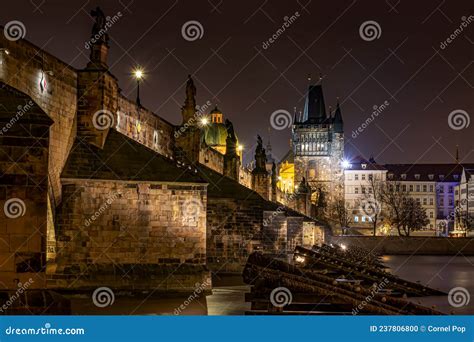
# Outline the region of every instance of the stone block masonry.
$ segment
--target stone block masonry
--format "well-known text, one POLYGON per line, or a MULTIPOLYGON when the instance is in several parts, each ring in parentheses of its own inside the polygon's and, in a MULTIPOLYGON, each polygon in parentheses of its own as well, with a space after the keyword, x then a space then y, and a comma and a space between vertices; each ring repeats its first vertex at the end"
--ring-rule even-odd
POLYGON ((45 248, 47 229, 48 159, 49 131, 52 120, 26 95, 0 82, 0 160, 0 289, 18 289, 17 283, 32 282, 32 288, 40 288, 45 286, 45 271, 46 259, 45 248))
POLYGON ((108 286, 112 288, 128 289, 188 291, 194 288, 196 283, 202 283, 208 280, 209 274, 206 267, 206 185, 194 185, 135 182, 74 180, 65 180, 63 188, 63 201, 58 210, 56 260, 50 267, 48 273, 48 286, 52 288, 75 289, 88 289, 100 286, 108 286))

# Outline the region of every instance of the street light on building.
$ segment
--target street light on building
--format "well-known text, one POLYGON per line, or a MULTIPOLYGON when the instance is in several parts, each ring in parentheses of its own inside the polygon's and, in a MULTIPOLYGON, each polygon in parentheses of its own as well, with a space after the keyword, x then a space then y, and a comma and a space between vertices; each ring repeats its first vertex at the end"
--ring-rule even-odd
POLYGON ((137 67, 133 72, 133 77, 136 79, 137 83, 137 97, 136 101, 138 106, 140 107, 141 106, 140 99, 140 90, 139 85, 140 87, 140 82, 144 76, 144 72, 141 68, 137 67))

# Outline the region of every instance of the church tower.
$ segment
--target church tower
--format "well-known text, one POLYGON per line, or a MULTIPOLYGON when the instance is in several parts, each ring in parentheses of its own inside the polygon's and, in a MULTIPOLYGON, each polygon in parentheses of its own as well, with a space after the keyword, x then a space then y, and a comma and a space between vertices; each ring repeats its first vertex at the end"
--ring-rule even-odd
POLYGON ((312 202, 320 206, 324 206, 322 198, 326 205, 343 193, 343 169, 342 164, 344 153, 344 144, 343 121, 338 101, 334 116, 327 115, 323 93, 322 84, 309 85, 303 115, 294 120, 292 131, 292 143, 294 156, 295 174, 294 184, 300 184, 303 180, 307 181, 312 193, 312 202))

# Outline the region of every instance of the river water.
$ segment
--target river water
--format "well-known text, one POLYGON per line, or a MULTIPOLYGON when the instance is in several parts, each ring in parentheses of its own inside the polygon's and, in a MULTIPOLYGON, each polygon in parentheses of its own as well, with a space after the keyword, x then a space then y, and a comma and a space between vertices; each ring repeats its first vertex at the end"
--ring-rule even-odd
MULTIPOLYGON (((189 300, 188 295, 159 298, 159 296, 136 298, 117 296, 113 305, 103 308, 99 308, 93 305, 91 298, 85 297, 72 299, 73 314, 104 314, 127 315, 131 314, 152 315, 243 315, 245 311, 250 309, 250 304, 245 302, 245 293, 250 291, 250 287, 243 283, 240 276, 218 276, 213 278, 213 295, 189 300), (186 304, 183 310, 178 309, 186 304)), ((474 257, 452 256, 383 256, 384 263, 389 267, 388 271, 401 277, 414 282, 418 281, 425 285, 447 292, 456 287, 462 287, 466 289, 471 297, 468 304, 458 308, 454 308, 449 304, 447 296, 441 296, 409 298, 413 301, 429 307, 435 305, 436 309, 445 313, 464 314, 474 314, 474 257)))
POLYGON ((436 305, 436 309, 445 313, 464 314, 474 314, 474 257, 456 256, 418 256, 400 255, 394 256, 383 256, 383 261, 389 268, 390 272, 408 280, 415 282, 419 282, 427 286, 449 293, 450 290, 459 287, 466 289, 468 295, 464 301, 469 300, 467 304, 458 308, 450 305, 448 301, 448 296, 436 296, 430 297, 410 298, 416 302, 421 302, 422 305, 429 306, 436 305))

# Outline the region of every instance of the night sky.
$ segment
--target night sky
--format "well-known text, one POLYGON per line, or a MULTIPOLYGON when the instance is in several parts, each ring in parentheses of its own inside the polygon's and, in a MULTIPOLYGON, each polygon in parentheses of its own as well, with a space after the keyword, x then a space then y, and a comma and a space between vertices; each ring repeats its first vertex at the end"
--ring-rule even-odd
POLYGON ((208 101, 217 105, 234 124, 238 137, 245 147, 247 162, 252 158, 256 135, 260 134, 266 143, 270 136, 275 158, 280 159, 289 148, 291 129, 277 130, 270 127, 270 115, 277 110, 302 110, 309 73, 315 83, 322 74, 326 105, 334 107, 339 96, 345 125, 346 145, 346 159, 359 155, 372 156, 380 163, 409 163, 454 162, 455 144, 459 144, 461 162, 474 162, 474 123, 461 122, 462 129, 452 129, 448 123, 448 115, 455 110, 464 111, 463 118, 470 121, 474 114, 473 88, 474 82, 474 17, 472 0, 452 1, 318 1, 314 0, 284 1, 220 1, 216 0, 172 1, 117 0, 101 1, 18 0, 5 2, 0 13, 0 25, 16 19, 26 26, 26 39, 77 68, 84 68, 90 55, 84 44, 89 40, 93 21, 89 11, 99 5, 108 17, 120 11, 123 16, 109 29, 110 45, 109 65, 111 72, 119 79, 123 94, 135 99, 135 83, 129 75, 134 65, 141 65, 146 73, 146 79, 141 87, 141 103, 174 124, 181 123, 180 108, 184 100, 184 85, 188 74, 193 74, 197 89, 197 103, 202 105, 208 101), (198 21, 203 27, 203 37, 190 42, 182 37, 182 25, 191 20, 198 21), (381 29, 380 37, 369 41, 360 38, 359 28, 365 21, 376 21, 381 29), (352 134, 371 114, 375 105, 379 106, 386 101, 390 104, 356 138, 352 134), (265 48, 264 43, 297 11, 296 18, 275 41, 265 48), (463 25, 463 31, 442 49, 439 45, 463 25))

